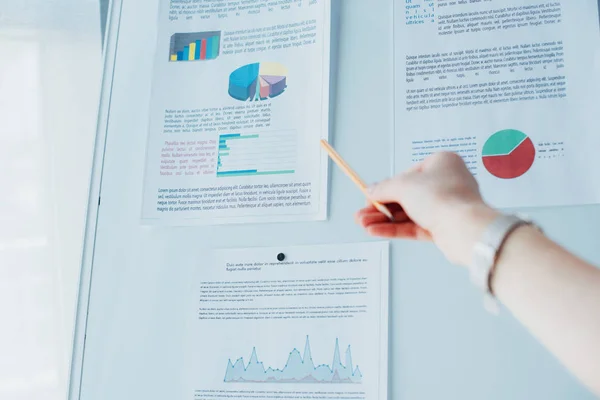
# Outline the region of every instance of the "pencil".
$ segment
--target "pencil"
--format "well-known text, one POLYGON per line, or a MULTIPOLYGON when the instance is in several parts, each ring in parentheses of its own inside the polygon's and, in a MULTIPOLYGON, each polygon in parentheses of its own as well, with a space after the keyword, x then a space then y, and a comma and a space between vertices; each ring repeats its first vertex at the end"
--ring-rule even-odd
POLYGON ((356 185, 363 193, 368 200, 372 203, 375 208, 387 217, 390 221, 394 221, 393 215, 386 206, 377 201, 372 200, 368 192, 367 186, 364 182, 358 175, 342 158, 325 139, 321 139, 321 145, 327 152, 331 158, 356 185))

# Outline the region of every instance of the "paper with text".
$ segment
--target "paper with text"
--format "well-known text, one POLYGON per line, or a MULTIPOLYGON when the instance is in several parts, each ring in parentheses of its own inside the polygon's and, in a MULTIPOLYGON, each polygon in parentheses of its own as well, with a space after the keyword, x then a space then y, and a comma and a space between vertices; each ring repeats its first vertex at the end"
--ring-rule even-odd
POLYGON ((388 314, 388 282, 389 264, 388 243, 353 244, 225 250, 215 251, 210 262, 199 261, 194 288, 187 343, 186 385, 193 400, 266 399, 292 400, 309 398, 328 400, 387 400, 388 314))
POLYGON ((395 2, 396 135, 395 139, 396 169, 401 171, 436 151, 451 151, 460 154, 479 181, 484 197, 497 207, 544 206, 595 203, 600 202, 600 158, 596 154, 600 144, 597 124, 600 84, 597 66, 600 61, 600 41, 598 5, 595 0, 570 1, 514 0, 454 1, 408 0, 395 2))
POLYGON ((174 225, 321 220, 326 218, 327 159, 320 151, 319 140, 328 136, 330 36, 330 0, 312 0, 232 2, 162 0, 160 5, 153 76, 143 202, 143 222, 174 225))

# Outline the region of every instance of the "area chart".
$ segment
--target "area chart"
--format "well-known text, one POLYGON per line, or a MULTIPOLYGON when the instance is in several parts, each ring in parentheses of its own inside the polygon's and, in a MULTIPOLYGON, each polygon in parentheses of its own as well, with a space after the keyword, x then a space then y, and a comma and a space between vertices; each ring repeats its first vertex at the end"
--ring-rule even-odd
POLYGON ((482 161, 487 171, 494 176, 501 179, 515 179, 525 174, 532 166, 535 160, 536 150, 532 140, 524 133, 520 131, 512 129, 506 129, 498 132, 489 137, 484 145, 482 153, 482 161))
POLYGON ((272 62, 263 62, 245 65, 237 69, 230 74, 229 81, 229 95, 236 100, 245 101, 257 101, 275 97, 281 95, 287 87, 287 68, 278 63, 272 62))
POLYGON ((243 382, 248 383, 327 383, 331 384, 340 383, 361 383, 362 375, 358 366, 353 366, 351 349, 348 345, 345 355, 345 363, 342 363, 340 353, 338 340, 336 339, 332 365, 323 364, 315 366, 311 352, 309 339, 307 336, 303 354, 295 348, 290 352, 285 366, 281 369, 265 368, 264 364, 258 358, 256 348, 253 349, 247 365, 241 357, 234 364, 229 360, 227 365, 224 382, 229 383, 243 382))

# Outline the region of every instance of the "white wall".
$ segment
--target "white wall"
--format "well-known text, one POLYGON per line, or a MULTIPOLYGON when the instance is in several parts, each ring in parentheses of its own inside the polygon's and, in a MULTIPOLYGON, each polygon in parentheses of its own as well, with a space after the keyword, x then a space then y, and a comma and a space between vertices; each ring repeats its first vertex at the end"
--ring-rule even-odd
MULTIPOLYGON (((155 49, 158 0, 123 0, 108 126, 102 181, 102 204, 99 210, 92 280, 89 265, 84 271, 91 280, 91 297, 86 328, 85 364, 82 369, 82 395, 85 400, 175 399, 186 398, 192 390, 182 382, 182 360, 190 354, 181 335, 191 316, 188 299, 194 269, 204 268, 205 255, 215 248, 278 246, 360 242, 368 239, 351 217, 364 203, 364 197, 338 167, 331 167, 329 219, 323 222, 288 224, 251 224, 186 228, 149 227, 140 225, 140 198, 143 186, 151 76, 155 49)), ((392 247, 390 286, 390 400, 439 399, 533 400, 590 399, 594 397, 504 309, 498 317, 489 315, 482 306, 480 292, 470 283, 466 272, 448 264, 432 244, 394 241, 392 247)), ((394 114, 394 88, 390 81, 394 69, 392 0, 335 0, 333 13, 332 58, 332 139, 337 149, 368 183, 385 178, 392 170, 394 114), (368 49, 368 56, 357 56, 361 49, 368 49)), ((599 266, 600 206, 526 209, 551 237, 599 266)), ((116 30, 109 30, 108 54, 116 50, 116 30)), ((210 343, 210 331, 196 340, 210 343)))
POLYGON ((65 399, 85 213, 95 127, 101 68, 101 47, 99 6, 97 0, 0 0, 0 330, 0 399, 65 399))

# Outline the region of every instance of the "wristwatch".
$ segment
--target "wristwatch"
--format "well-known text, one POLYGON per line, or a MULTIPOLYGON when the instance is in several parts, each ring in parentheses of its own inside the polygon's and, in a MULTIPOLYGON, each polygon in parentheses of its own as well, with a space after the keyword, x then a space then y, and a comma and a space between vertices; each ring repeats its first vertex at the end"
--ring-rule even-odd
POLYGON ((485 230, 479 242, 474 245, 472 263, 470 267, 470 274, 472 282, 484 292, 484 305, 486 309, 492 313, 497 314, 499 310, 498 305, 491 284, 494 275, 497 259, 503 245, 512 232, 524 225, 532 225, 539 229, 530 219, 522 215, 500 215, 485 230))

